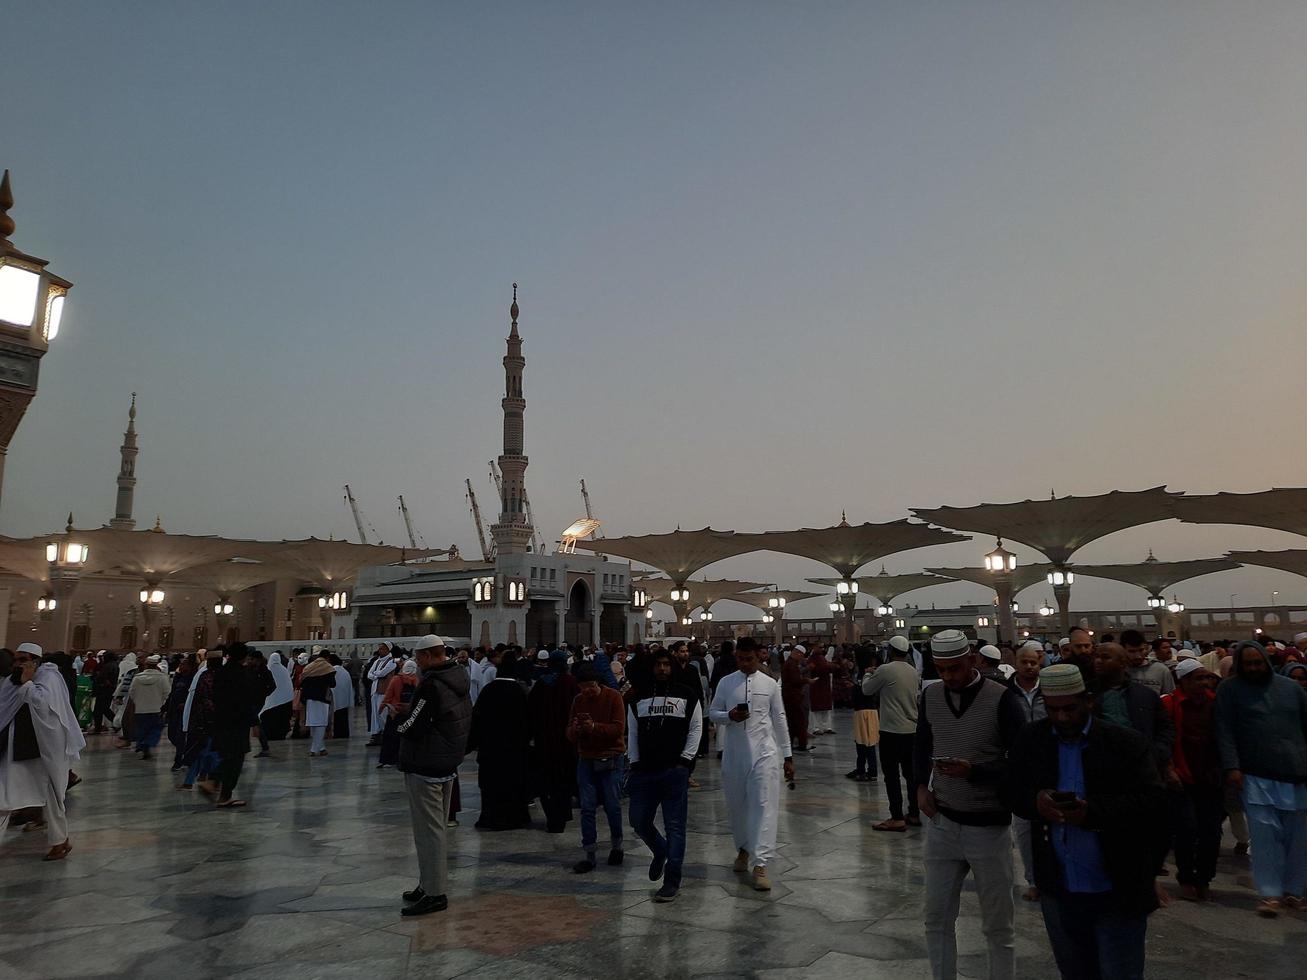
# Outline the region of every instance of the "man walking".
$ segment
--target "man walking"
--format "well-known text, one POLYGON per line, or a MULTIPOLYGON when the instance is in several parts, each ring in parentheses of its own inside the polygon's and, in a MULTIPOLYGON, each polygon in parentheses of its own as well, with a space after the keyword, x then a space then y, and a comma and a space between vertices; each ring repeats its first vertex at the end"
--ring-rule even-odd
POLYGON ((145 656, 141 653, 138 657, 139 666, 129 689, 128 698, 134 706, 134 715, 136 731, 136 750, 144 761, 149 759, 151 750, 158 745, 162 729, 162 709, 169 696, 170 684, 168 677, 157 668, 160 660, 158 655, 145 656))
POLYGON ((673 679, 672 656, 664 649, 653 653, 653 682, 635 692, 627 713, 627 753, 632 769, 628 785, 631 826, 654 854, 649 871, 650 880, 664 882, 653 898, 657 903, 674 901, 680 886, 685 851, 689 780, 698 750, 702 724, 699 684, 694 691, 673 679), (654 817, 661 806, 665 837, 655 828, 654 817))
POLYGON ((806 648, 796 643, 781 666, 781 693, 792 745, 795 751, 808 752, 808 713, 807 692, 812 680, 806 668, 806 648))
POLYGON ((402 895, 407 905, 400 911, 403 916, 420 916, 447 909, 447 858, 446 835, 457 771, 465 752, 472 717, 468 674, 448 656, 443 639, 430 633, 417 641, 413 653, 422 677, 407 717, 396 727, 400 738, 399 770, 404 773, 420 874, 418 887, 402 895))
POLYGON ((1151 657, 1152 651, 1142 633, 1133 629, 1127 629, 1122 632, 1120 641, 1125 651, 1129 665, 1129 675, 1133 681, 1151 689, 1161 697, 1169 694, 1176 688, 1176 681, 1169 668, 1151 657))
POLYGON ((1264 917, 1276 917, 1282 907, 1300 908, 1307 885, 1307 690, 1291 679, 1273 673, 1269 658, 1261 644, 1248 640, 1236 646, 1232 675, 1217 688, 1216 714, 1219 750, 1226 781, 1242 798, 1251 836, 1253 880, 1262 901, 1256 911, 1264 917))
POLYGON ((864 675, 861 692, 868 697, 879 696, 880 758, 890 810, 890 819, 873 825, 873 831, 904 832, 908 826, 920 826, 915 782, 913 776, 913 748, 918 719, 919 675, 908 659, 912 651, 911 644, 903 636, 894 636, 889 643, 889 662, 864 675), (900 780, 900 770, 908 795, 906 819, 900 780))
POLYGON ((980 676, 966 634, 953 629, 940 631, 931 641, 931 657, 941 682, 927 687, 922 693, 915 749, 914 770, 919 809, 929 818, 924 849, 926 945, 934 980, 957 980, 956 920, 962 888, 968 872, 973 873, 988 950, 988 980, 1011 980, 1015 977, 1013 879, 1010 812, 1000 799, 999 784, 1005 772, 1006 755, 1015 734, 1012 712, 1002 709, 1008 687, 980 676))
MULTIPOLYGON (((1039 641, 1029 641, 1016 652, 1016 672, 1010 686, 1011 690, 1008 700, 1018 714, 1021 728, 1046 718, 1044 698, 1039 682, 1044 650, 1039 641)), ((1030 821, 1014 813, 1013 830, 1021 857, 1026 888, 1022 896, 1026 901, 1038 901, 1039 894, 1034 875, 1030 821)))
POLYGON ((1173 843, 1181 897, 1189 901, 1206 902, 1211 900, 1210 884, 1215 874, 1225 812, 1222 775, 1216 739, 1215 693, 1218 677, 1197 660, 1187 659, 1178 664, 1176 670, 1177 689, 1161 699, 1163 706, 1172 720, 1176 733, 1173 755, 1166 777, 1172 812, 1173 843))
POLYGON ((610 851, 607 862, 611 867, 623 864, 623 827, 620 798, 622 778, 622 758, 626 747, 625 740, 626 709, 622 696, 614 689, 600 683, 599 673, 591 663, 585 662, 577 670, 577 680, 580 691, 573 702, 566 738, 576 744, 578 755, 577 774, 578 796, 580 804, 583 859, 574 865, 573 870, 577 875, 594 871, 597 836, 596 811, 600 801, 604 807, 610 830, 610 851))
POLYGON ((71 850, 64 802, 71 762, 77 760, 86 743, 68 699, 67 687, 56 666, 42 662, 42 648, 31 642, 20 643, 14 654, 12 674, 0 680, 0 798, 0 831, 4 829, 11 811, 31 807, 44 807, 49 850, 43 860, 51 861, 64 859, 71 850))
POLYGON ((1046 928, 1062 980, 1143 980, 1147 915, 1158 906, 1153 884, 1155 857, 1152 840, 1138 829, 1161 819, 1161 786, 1148 742, 1135 731, 1093 717, 1081 671, 1065 662, 1044 668, 1039 678, 1048 717, 1022 729, 1009 756, 1008 797, 1015 813, 1031 822, 1035 872, 1046 928))
POLYGON ((781 766, 779 755, 784 756, 783 769, 786 780, 794 779, 792 752, 779 683, 759 672, 759 653, 756 641, 749 637, 740 638, 735 654, 737 671, 721 679, 711 704, 710 718, 723 734, 722 781, 737 855, 732 869, 737 873, 747 873, 752 858, 754 890, 771 891, 766 865, 774 857, 779 807, 781 766))

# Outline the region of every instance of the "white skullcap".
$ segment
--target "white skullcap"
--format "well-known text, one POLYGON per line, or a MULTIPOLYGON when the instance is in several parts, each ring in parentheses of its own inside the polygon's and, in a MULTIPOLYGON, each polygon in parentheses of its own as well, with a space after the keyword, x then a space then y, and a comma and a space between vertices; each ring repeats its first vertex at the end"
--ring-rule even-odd
POLYGON ((801 653, 806 654, 807 652, 806 647, 801 644, 796 644, 792 649, 801 653))
POLYGON ((302 653, 296 658, 297 662, 301 665, 307 665, 310 659, 308 653, 302 653))
POLYGON ((1030 649, 1042 653, 1046 646, 1037 640, 1027 640, 1019 649, 1030 649))
POLYGON ((162 658, 158 654, 154 654, 147 657, 147 664, 158 664, 162 658))
POLYGON ((961 630, 953 629, 947 629, 935 634, 931 641, 931 654, 936 659, 956 659, 968 653, 970 649, 970 642, 968 638, 961 630))
POLYGON ((1293 641, 1295 645, 1304 641, 1307 640, 1307 632, 1300 632, 1293 637, 1293 641))
POLYGON ((1068 637, 1059 638, 1058 645, 1059 648, 1070 645, 1070 641, 1068 637))
POLYGON ((896 635, 890 638, 889 643, 890 647, 899 652, 905 653, 911 651, 911 645, 909 641, 906 637, 900 635, 896 635))
POLYGON ((41 646, 35 643, 29 642, 25 642, 18 645, 15 652, 28 654, 39 658, 43 657, 43 650, 41 646))
POLYGON ((446 645, 444 640, 436 634, 426 634, 418 640, 414 646, 414 652, 431 649, 441 648, 446 645))
POLYGON ((542 649, 536 654, 536 659, 539 661, 548 661, 550 657, 549 651, 542 649))
POLYGON ((324 649, 321 645, 313 645, 311 652, 314 657, 322 653, 324 649))
POLYGON ((1178 680, 1198 671, 1208 670, 1195 658, 1183 658, 1177 665, 1175 669, 1175 675, 1178 680))
POLYGON ((979 653, 985 658, 996 661, 1000 661, 1002 655, 1000 650, 995 646, 987 644, 980 648, 979 653))
POLYGON ((1176 654, 1176 659, 1180 661, 1191 660, 1197 660, 1197 654, 1193 651, 1189 649, 1183 649, 1176 654))
POLYGON ((401 675, 416 675, 418 672, 418 668, 416 662, 412 660, 406 660, 400 670, 401 675))

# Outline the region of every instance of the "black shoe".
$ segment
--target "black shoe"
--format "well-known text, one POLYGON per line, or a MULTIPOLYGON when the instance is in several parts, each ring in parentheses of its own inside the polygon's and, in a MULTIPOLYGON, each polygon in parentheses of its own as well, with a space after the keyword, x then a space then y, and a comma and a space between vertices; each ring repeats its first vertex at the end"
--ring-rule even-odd
POLYGON ((413 904, 404 907, 401 911, 401 916, 419 916, 446 910, 448 906, 447 898, 443 895, 435 896, 426 895, 413 904))
POLYGON ((655 855, 650 865, 648 874, 651 881, 657 881, 662 877, 666 859, 665 855, 661 856, 655 855))
POLYGON ((148 748, 143 750, 141 756, 142 760, 149 760, 151 757, 150 751, 148 748))
POLYGON ((667 903, 671 902, 675 899, 678 892, 678 887, 670 883, 666 883, 654 894, 653 901, 656 903, 667 903))
POLYGON ((857 781, 862 781, 864 777, 864 773, 856 769, 845 774, 845 778, 857 781))
POLYGON ((572 869, 575 874, 583 874, 588 873, 594 870, 596 866, 593 860, 588 858, 580 861, 575 864, 572 869))
POLYGON ((419 886, 402 894, 402 897, 405 902, 410 904, 418 902, 427 895, 420 885, 419 886))
POLYGON ((791 751, 798 753, 798 752, 807 753, 812 750, 808 747, 796 747, 791 751))
POLYGON ((255 757, 256 758, 270 757, 271 753, 267 750, 263 750, 256 754, 255 757))
POLYGON ((620 848, 611 849, 607 861, 608 866, 619 866, 623 864, 624 856, 624 851, 620 848))

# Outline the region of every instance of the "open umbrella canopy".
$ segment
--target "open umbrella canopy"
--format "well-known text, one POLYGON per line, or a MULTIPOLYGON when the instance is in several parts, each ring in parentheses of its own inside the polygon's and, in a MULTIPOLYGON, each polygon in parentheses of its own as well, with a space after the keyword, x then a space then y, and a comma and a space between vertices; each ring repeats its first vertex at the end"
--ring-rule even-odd
POLYGON ((1051 562, 1063 566, 1077 550, 1094 540, 1124 529, 1175 517, 1177 495, 1160 486, 1141 491, 1114 491, 1104 494, 1081 497, 1072 496, 1001 504, 983 504, 967 507, 912 508, 915 516, 936 525, 990 535, 1022 543, 1039 551, 1051 562))
POLYGON ((845 522, 826 528, 808 528, 791 531, 776 531, 735 535, 751 550, 770 551, 813 559, 834 569, 844 578, 852 577, 858 569, 870 562, 897 553, 924 547, 966 541, 969 537, 904 519, 888 523, 851 525, 845 522))
POLYGON ((665 573, 675 583, 685 582, 690 575, 715 562, 759 549, 734 532, 705 529, 690 531, 676 530, 672 532, 581 541, 577 542, 576 548, 611 556, 619 556, 648 565, 665 573))
MULTIPOLYGON (((927 573, 914 573, 898 575, 890 575, 882 569, 881 573, 871 576, 863 576, 855 578, 860 592, 888 605, 893 605, 900 596, 923 588, 950 583, 957 580, 927 573)), ((842 580, 834 578, 809 578, 808 582, 833 588, 842 580)))
POLYGON ((225 598, 277 579, 295 577, 295 573, 285 566, 272 563, 244 560, 227 560, 194 567, 178 574, 174 579, 178 584, 207 590, 225 598))
MULTIPOLYGON (((395 564, 404 560, 436 556, 448 553, 438 549, 410 549, 381 545, 366 545, 337 540, 309 539, 271 543, 266 555, 268 560, 287 566, 299 577, 317 586, 327 588, 352 580, 363 567, 395 564)), ((422 571, 435 571, 438 565, 422 566, 422 571)))
POLYGON ((1231 551, 1227 556, 1230 560, 1244 564, 1280 570, 1307 577, 1307 550, 1297 549, 1277 551, 1231 551))
POLYGON ((1077 565, 1073 567, 1074 574, 1128 583, 1148 591, 1150 595, 1158 596, 1178 583, 1212 573, 1240 568, 1240 562, 1227 559, 1208 559, 1172 562, 1163 562, 1156 559, 1151 552, 1145 561, 1131 564, 1095 565, 1077 565))
POLYGON ((1204 524, 1230 524, 1276 529, 1307 536, 1307 488, 1277 488, 1253 493, 1235 493, 1223 492, 1207 495, 1182 496, 1176 501, 1176 514, 1183 523, 1204 524))

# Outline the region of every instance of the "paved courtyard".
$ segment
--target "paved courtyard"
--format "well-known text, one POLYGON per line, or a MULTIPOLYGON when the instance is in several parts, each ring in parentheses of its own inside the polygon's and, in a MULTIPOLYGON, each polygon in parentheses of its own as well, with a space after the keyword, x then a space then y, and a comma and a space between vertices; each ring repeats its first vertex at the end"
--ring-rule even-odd
MULTIPOLYGON (((475 831, 475 765, 463 767, 464 821, 452 834, 450 910, 419 920, 401 920, 399 893, 415 884, 406 800, 394 770, 379 772, 362 739, 329 743, 330 756, 309 761, 306 742, 278 743, 272 759, 249 759, 240 790, 252 803, 247 811, 214 811, 198 797, 175 790, 167 755, 147 763, 97 737, 78 768, 86 780, 70 794, 73 853, 64 863, 43 864, 44 835, 8 831, 0 848, 0 974, 6 980, 65 978, 294 978, 729 977, 917 980, 928 975, 921 924, 921 834, 874 834, 869 825, 887 815, 882 787, 844 780, 852 754, 847 713, 837 715, 842 734, 821 739, 810 757, 801 759, 797 789, 785 794, 773 891, 765 898, 741 883, 729 868, 733 852, 713 759, 699 765, 702 788, 691 792, 689 850, 681 896, 671 905, 654 905, 646 873, 648 852, 628 835, 627 864, 578 877, 568 870, 578 855, 576 822, 561 839, 537 830, 495 834, 475 831)), ((1220 905, 1202 908, 1178 902, 1149 920, 1149 977, 1217 976, 1299 979, 1307 956, 1307 915, 1269 922, 1255 918, 1246 865, 1227 856, 1215 885, 1220 905)), ((1018 976, 1056 977, 1037 909, 1018 900, 1018 976)), ((975 894, 967 890, 959 930, 963 974, 981 977, 984 961, 975 894)))

